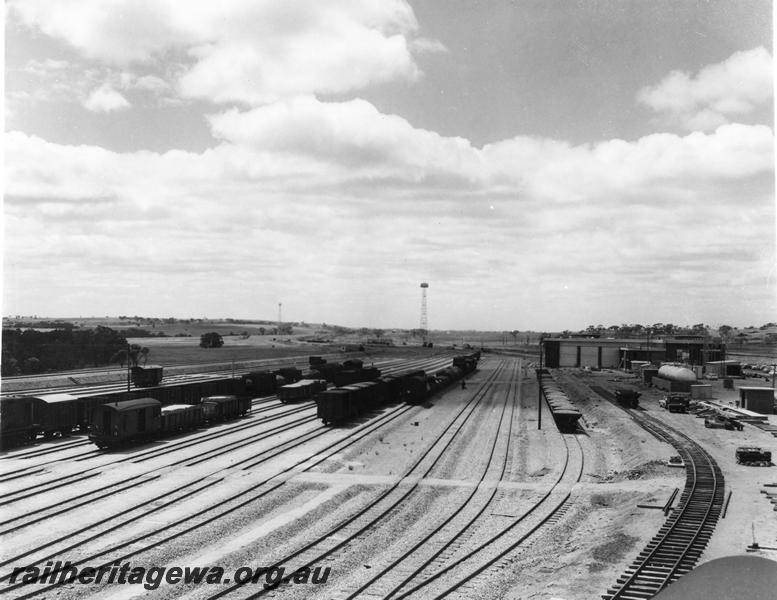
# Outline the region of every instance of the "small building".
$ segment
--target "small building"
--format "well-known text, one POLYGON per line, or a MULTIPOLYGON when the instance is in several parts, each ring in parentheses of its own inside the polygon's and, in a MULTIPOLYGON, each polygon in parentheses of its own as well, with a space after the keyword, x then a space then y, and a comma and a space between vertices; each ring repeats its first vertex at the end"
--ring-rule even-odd
POLYGON ((774 388, 754 387, 739 387, 740 399, 737 406, 761 414, 774 414, 774 388))
POLYGON ((691 399, 696 400, 703 400, 712 398, 712 385, 708 384, 691 384, 690 387, 691 399))
POLYGON ((739 361, 735 360, 722 360, 718 361, 707 362, 705 365, 707 375, 716 375, 720 378, 731 377, 742 377, 742 367, 739 361))
POLYGON ((642 367, 642 377, 645 384, 651 385, 653 377, 658 375, 659 369, 660 368, 654 366, 642 367))

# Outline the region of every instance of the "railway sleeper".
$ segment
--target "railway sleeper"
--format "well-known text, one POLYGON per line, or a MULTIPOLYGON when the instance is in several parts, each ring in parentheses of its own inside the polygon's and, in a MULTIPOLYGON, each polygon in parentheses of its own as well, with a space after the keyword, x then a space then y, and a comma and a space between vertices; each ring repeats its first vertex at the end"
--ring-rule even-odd
POLYGON ((692 547, 694 548, 679 547, 677 548, 662 548, 655 552, 644 554, 640 554, 641 557, 645 559, 656 560, 676 560, 683 556, 699 555, 703 552, 703 548, 692 547))
POLYGON ((700 555, 703 551, 703 549, 699 547, 693 547, 689 548, 685 547, 679 548, 662 548, 652 554, 645 555, 644 559, 649 557, 651 561, 677 560, 683 556, 700 555))
POLYGON ((630 594, 635 594, 639 596, 637 597, 649 598, 656 594, 660 590, 662 586, 660 585, 654 585, 650 586, 646 585, 630 585, 628 588, 630 594))
MULTIPOLYGON (((654 585, 659 587, 667 580, 666 573, 659 573, 655 575, 641 571, 633 577, 632 582, 629 586, 635 585, 654 585)), ((630 577, 623 577, 617 581, 620 583, 625 583, 629 581, 630 577)))
POLYGON ((656 543, 650 543, 642 550, 641 554, 645 555, 649 554, 659 548, 667 548, 684 549, 692 546, 694 540, 694 536, 682 537, 675 536, 671 538, 667 538, 656 543))
POLYGON ((656 565, 651 565, 647 568, 634 570, 628 570, 616 580, 621 585, 632 577, 641 577, 643 572, 650 573, 654 572, 661 574, 665 580, 670 572, 672 580, 685 574, 693 570, 694 565, 683 562, 664 566, 661 571, 658 571, 656 565))

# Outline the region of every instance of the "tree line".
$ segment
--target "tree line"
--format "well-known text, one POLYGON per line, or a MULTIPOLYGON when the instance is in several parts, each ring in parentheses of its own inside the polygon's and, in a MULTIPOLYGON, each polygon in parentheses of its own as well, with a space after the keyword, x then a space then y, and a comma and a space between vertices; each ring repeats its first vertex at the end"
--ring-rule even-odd
MULTIPOLYGON (((103 325, 90 329, 63 328, 45 332, 28 329, 3 329, 2 346, 2 376, 44 373, 44 372, 103 366, 117 362, 121 353, 127 354, 127 341, 125 335, 103 325)), ((138 347, 136 357, 141 356, 142 349, 138 347)))

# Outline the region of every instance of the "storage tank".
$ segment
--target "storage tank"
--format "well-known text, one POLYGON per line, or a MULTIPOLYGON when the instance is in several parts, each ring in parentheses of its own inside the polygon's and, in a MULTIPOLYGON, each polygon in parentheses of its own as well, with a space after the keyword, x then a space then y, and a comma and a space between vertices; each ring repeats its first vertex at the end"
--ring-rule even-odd
POLYGON ((688 368, 669 365, 662 365, 658 371, 658 376, 671 381, 682 382, 695 382, 697 378, 694 372, 688 368))

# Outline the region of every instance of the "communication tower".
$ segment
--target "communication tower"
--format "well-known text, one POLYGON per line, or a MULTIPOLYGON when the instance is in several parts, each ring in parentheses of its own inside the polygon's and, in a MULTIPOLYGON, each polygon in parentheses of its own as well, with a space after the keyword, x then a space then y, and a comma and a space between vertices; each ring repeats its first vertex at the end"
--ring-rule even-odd
POLYGON ((427 289, 429 288, 429 284, 425 282, 419 284, 422 291, 421 307, 420 328, 422 331, 423 341, 426 342, 427 338, 428 330, 427 307, 427 289))
POLYGON ((279 302, 278 305, 278 324, 277 322, 278 333, 280 333, 280 330, 282 322, 282 303, 279 302))

